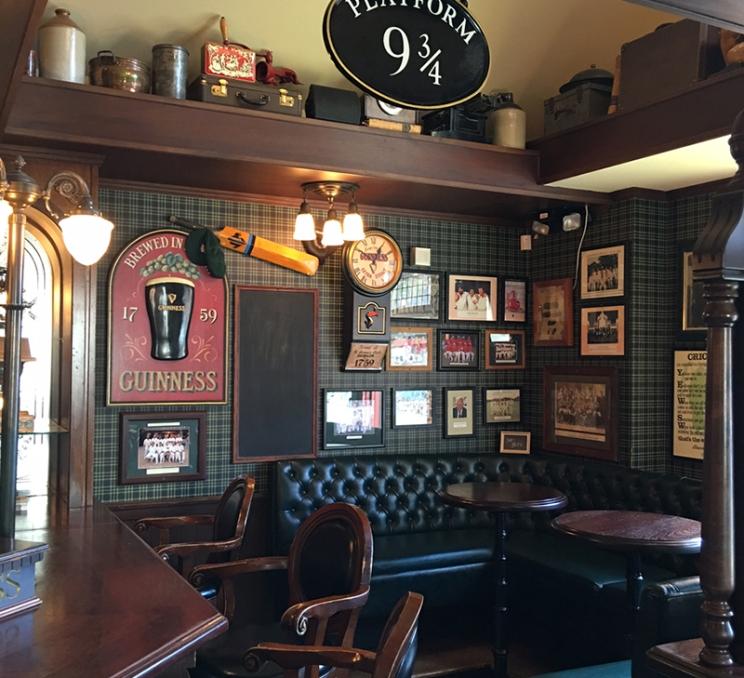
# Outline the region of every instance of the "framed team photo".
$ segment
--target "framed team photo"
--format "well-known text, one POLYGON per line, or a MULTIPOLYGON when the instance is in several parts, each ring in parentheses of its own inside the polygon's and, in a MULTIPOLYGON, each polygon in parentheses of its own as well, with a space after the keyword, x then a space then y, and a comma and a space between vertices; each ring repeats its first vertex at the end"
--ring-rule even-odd
POLYGON ((382 390, 329 390, 324 390, 324 418, 323 422, 324 438, 324 450, 364 447, 380 447, 384 445, 384 396, 382 390))
POLYGON ((625 245, 618 245, 599 249, 584 251, 581 256, 581 275, 580 296, 581 300, 625 296, 625 245))
POLYGON ((448 307, 447 320, 454 320, 484 322, 494 322, 498 320, 497 311, 498 278, 494 277, 453 274, 448 274, 448 307))
POLYGON ((438 370, 454 370, 463 371, 479 369, 480 361, 480 331, 476 330, 470 331, 456 330, 452 331, 439 329, 438 334, 438 370))
POLYGON ((131 484, 191 480, 203 480, 206 476, 206 412, 146 413, 125 413, 120 414, 120 484, 131 484))
POLYGON ((525 323, 527 319, 527 282, 523 280, 517 280, 505 279, 503 285, 503 321, 513 323, 525 323))
POLYGON ((521 419, 521 389, 517 388, 483 388, 483 406, 484 414, 483 418, 485 424, 513 423, 518 423, 521 419))
POLYGON ((581 347, 580 351, 582 356, 623 356, 625 352, 625 306, 607 306, 603 307, 581 308, 581 347))
POLYGON ((503 330, 484 330, 485 369, 489 370, 510 369, 525 369, 525 332, 521 330, 517 331, 503 330))
POLYGON ((417 327, 393 327, 391 330, 390 347, 387 360, 387 369, 403 371, 431 371, 433 363, 433 329, 417 327))

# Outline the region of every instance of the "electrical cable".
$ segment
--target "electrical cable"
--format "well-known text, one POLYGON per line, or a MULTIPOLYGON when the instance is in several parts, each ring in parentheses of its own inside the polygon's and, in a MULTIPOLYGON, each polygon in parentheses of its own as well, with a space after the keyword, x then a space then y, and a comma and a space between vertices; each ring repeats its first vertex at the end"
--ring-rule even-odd
POLYGON ((580 262, 580 257, 589 222, 589 205, 585 203, 584 227, 582 235, 577 250, 575 270, 573 289, 574 291, 576 289, 578 282, 580 262))

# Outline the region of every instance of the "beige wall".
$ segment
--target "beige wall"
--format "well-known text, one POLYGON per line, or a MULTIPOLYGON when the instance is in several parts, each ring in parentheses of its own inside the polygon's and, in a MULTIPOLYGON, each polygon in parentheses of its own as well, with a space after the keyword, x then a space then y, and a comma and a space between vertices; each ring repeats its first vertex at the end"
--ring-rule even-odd
MULTIPOLYGON (((46 13, 51 16, 55 7, 65 6, 87 35, 89 58, 101 49, 110 49, 122 56, 132 56, 149 60, 152 44, 171 41, 190 48, 192 76, 198 72, 199 49, 204 39, 219 39, 219 12, 228 17, 231 38, 257 48, 271 48, 275 53, 275 63, 297 69, 303 84, 318 83, 334 86, 349 87, 327 56, 321 34, 321 18, 329 0, 222 0, 218 3, 201 0, 130 0, 123 2, 84 0, 64 0, 64 4, 50 3, 46 13)), ((612 70, 615 55, 622 43, 652 30, 669 16, 618 0, 471 0, 470 8, 487 33, 492 52, 492 69, 488 87, 513 90, 519 103, 527 109, 529 137, 542 135, 543 100, 557 93, 558 87, 575 73, 593 63, 612 70)))

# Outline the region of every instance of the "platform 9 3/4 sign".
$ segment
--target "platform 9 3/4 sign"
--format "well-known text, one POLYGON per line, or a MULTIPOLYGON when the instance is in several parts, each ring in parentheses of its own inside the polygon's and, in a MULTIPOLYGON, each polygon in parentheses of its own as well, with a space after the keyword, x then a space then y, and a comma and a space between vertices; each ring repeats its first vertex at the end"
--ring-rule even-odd
POLYGON ((482 29, 463 4, 457 0, 332 0, 324 17, 324 37, 327 49, 338 69, 352 82, 366 92, 393 105, 408 108, 433 110, 450 107, 469 99, 481 90, 487 80, 490 64, 489 47, 482 29))

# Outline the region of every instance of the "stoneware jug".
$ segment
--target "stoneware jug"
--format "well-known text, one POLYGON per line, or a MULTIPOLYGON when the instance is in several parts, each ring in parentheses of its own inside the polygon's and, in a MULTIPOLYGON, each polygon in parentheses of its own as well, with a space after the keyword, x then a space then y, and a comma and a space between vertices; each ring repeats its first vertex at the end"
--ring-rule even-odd
POLYGON ((86 58, 86 36, 70 17, 70 12, 65 9, 56 9, 54 17, 42 25, 39 30, 39 59, 40 73, 42 77, 84 84, 85 80, 86 58))

